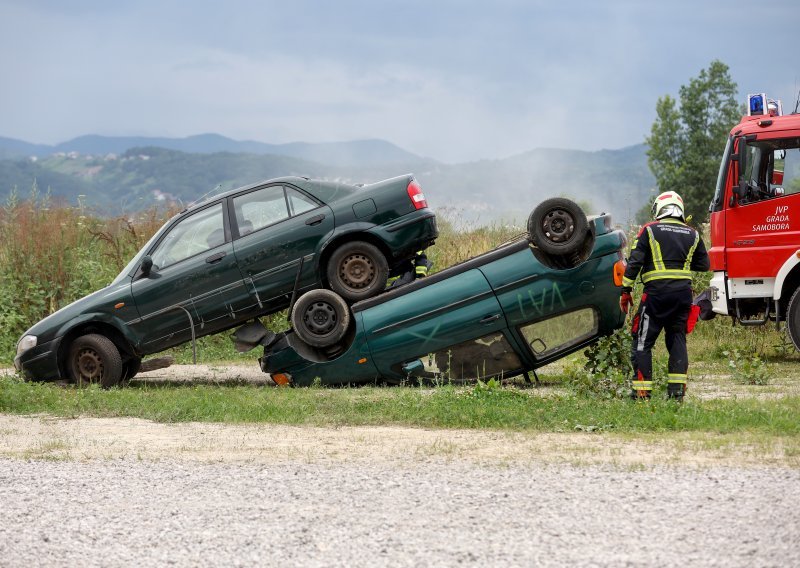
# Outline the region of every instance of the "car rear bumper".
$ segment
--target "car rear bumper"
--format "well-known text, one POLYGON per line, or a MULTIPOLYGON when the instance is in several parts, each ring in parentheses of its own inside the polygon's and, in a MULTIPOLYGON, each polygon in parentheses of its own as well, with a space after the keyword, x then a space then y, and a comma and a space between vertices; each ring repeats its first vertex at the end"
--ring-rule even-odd
POLYGON ((21 371, 27 379, 36 380, 43 380, 60 378, 58 363, 58 349, 62 338, 58 338, 34 347, 15 357, 14 361, 14 365, 17 371, 21 371))
POLYGON ((435 214, 430 209, 424 208, 398 218, 390 222, 373 228, 369 231, 376 234, 394 251, 395 258, 404 258, 433 244, 438 236, 438 228, 435 214))

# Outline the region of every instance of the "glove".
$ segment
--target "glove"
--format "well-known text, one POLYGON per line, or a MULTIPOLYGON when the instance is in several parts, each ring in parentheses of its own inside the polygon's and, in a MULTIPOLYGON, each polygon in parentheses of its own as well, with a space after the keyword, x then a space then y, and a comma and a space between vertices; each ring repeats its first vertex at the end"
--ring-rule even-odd
POLYGON ((619 303, 621 311, 627 315, 629 311, 629 308, 633 305, 633 301, 630 292, 622 292, 619 303))

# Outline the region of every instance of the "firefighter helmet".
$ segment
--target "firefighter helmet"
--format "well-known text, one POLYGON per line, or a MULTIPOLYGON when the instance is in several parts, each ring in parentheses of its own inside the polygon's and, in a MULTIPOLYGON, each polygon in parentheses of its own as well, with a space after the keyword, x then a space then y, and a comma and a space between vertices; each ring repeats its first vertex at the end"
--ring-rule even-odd
POLYGON ((672 191, 662 193, 656 197, 652 206, 651 213, 654 219, 661 219, 667 217, 674 217, 682 219, 684 216, 683 201, 679 194, 672 191))

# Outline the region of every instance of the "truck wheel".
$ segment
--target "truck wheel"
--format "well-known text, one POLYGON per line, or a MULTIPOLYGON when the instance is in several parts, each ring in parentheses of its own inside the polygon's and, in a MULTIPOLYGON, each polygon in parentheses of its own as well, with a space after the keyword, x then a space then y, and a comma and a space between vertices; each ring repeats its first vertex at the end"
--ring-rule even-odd
POLYGON ((350 311, 345 301, 337 294, 329 290, 318 289, 307 292, 300 297, 293 306, 290 318, 294 331, 301 340, 314 347, 328 347, 333 345, 343 338, 350 324, 350 311))
POLYGON ((589 232, 588 222, 585 214, 577 204, 567 198, 552 198, 544 201, 535 208, 529 217, 527 226, 530 240, 537 248, 548 255, 569 256, 580 251, 589 232))
POLYGON ((79 337, 73 341, 69 349, 68 370, 71 380, 79 386, 86 386, 90 384, 98 384, 105 388, 116 386, 122 378, 123 366, 119 351, 111 340, 99 334, 88 334, 79 337))
POLYGON ((786 327, 787 333, 793 344, 796 350, 800 351, 800 288, 797 288, 792 295, 787 308, 786 317, 786 327))
POLYGON ((327 278, 331 289, 347 301, 351 303, 366 299, 376 295, 385 289, 388 277, 388 263, 382 252, 374 245, 361 241, 353 241, 344 244, 335 250, 328 263, 327 270, 327 278))

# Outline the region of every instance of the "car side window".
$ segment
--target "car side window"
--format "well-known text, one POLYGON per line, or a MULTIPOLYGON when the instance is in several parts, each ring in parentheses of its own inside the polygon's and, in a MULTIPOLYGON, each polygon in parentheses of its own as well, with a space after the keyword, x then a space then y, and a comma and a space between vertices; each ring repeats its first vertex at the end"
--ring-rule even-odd
POLYGON ((565 350, 597 334, 599 326, 598 316, 596 310, 592 308, 583 308, 574 311, 558 315, 554 317, 533 323, 522 327, 521 332, 537 358, 543 358, 559 351, 565 350))
POLYGON ((427 374, 448 381, 463 381, 481 379, 492 377, 502 377, 504 373, 519 370, 522 365, 516 353, 502 333, 497 332, 480 338, 454 345, 422 357, 423 367, 427 374))
POLYGON ((234 210, 240 235, 244 235, 289 218, 286 196, 285 198, 283 186, 271 186, 239 196, 233 198, 234 210))
POLYGON ((225 242, 222 208, 222 204, 218 204, 202 210, 178 222, 164 237, 151 254, 154 266, 162 269, 190 257, 221 245, 225 242))
POLYGON ((319 207, 319 204, 299 191, 292 188, 287 188, 287 198, 289 205, 291 216, 296 216, 316 208, 319 207))

